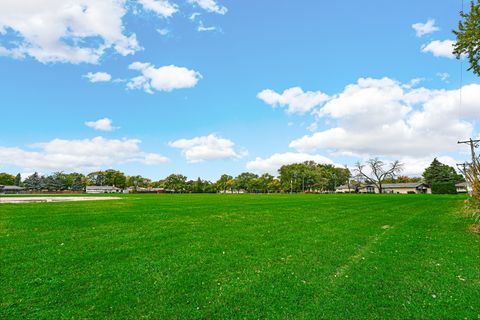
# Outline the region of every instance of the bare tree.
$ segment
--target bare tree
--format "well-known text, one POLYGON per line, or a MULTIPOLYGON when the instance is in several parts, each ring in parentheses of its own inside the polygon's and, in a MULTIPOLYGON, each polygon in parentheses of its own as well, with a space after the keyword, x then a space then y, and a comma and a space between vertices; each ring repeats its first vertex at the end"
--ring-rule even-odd
POLYGON ((359 161, 355 164, 356 168, 355 170, 357 174, 364 178, 366 182, 374 184, 378 189, 379 193, 383 193, 383 181, 387 178, 395 178, 395 176, 403 170, 403 164, 397 160, 389 164, 387 164, 377 158, 373 158, 366 161, 366 163, 362 165, 359 161), (370 174, 367 173, 367 170, 370 171, 370 174))

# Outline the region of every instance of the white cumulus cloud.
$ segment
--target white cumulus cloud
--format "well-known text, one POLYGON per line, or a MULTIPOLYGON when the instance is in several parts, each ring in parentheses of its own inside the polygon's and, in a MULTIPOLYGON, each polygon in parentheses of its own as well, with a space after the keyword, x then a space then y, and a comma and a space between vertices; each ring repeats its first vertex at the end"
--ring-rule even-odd
POLYGON ((313 152, 324 149, 336 154, 363 156, 385 156, 418 158, 429 157, 458 150, 457 140, 470 137, 474 134, 474 126, 471 120, 480 118, 480 84, 464 85, 462 92, 462 105, 460 106, 460 90, 432 90, 424 88, 409 88, 389 78, 378 79, 362 78, 357 83, 349 85, 340 93, 336 95, 320 109, 317 115, 320 119, 325 119, 333 124, 330 128, 302 137, 291 142, 289 146, 301 152, 313 152))
POLYGON ((280 94, 270 89, 266 89, 257 94, 257 98, 274 108, 278 106, 287 107, 287 113, 293 114, 296 113, 303 114, 310 111, 314 108, 326 102, 329 98, 325 93, 318 91, 314 92, 310 91, 304 92, 302 88, 298 87, 294 87, 284 91, 284 92, 280 94))
POLYGON ((95 121, 89 121, 85 122, 85 125, 96 130, 103 131, 112 131, 116 129, 113 125, 113 123, 111 119, 107 118, 103 118, 95 121))
POLYGON ((209 12, 216 13, 223 15, 227 13, 228 9, 225 7, 220 5, 214 0, 189 0, 189 3, 195 4, 202 8, 203 9, 209 12))
POLYGON ((41 1, 21 0, 2 0, 0 4, 0 35, 14 35, 20 38, 7 43, 7 37, 1 39, 0 46, 0 51, 4 55, 20 58, 30 56, 41 62, 97 63, 106 50, 111 49, 124 56, 140 50, 135 34, 125 34, 122 19, 126 13, 125 0, 45 0, 41 1), (100 41, 87 41, 94 38, 100 41))
MULTIPOLYGON (((53 63, 57 62, 78 64, 83 63, 98 64, 104 55, 114 53, 126 56, 143 49, 139 44, 135 33, 129 30, 129 25, 125 23, 124 19, 129 12, 133 12, 136 18, 142 18, 141 12, 152 12, 159 17, 168 18, 179 12, 180 7, 171 0, 36 0, 1 0, 0 5, 0 56, 7 56, 17 59, 31 57, 42 63, 53 63)), ((190 6, 197 6, 209 12, 223 14, 227 13, 227 8, 218 4, 215 0, 188 0, 190 6)))
POLYGON ((128 89, 143 89, 146 93, 154 94, 153 90, 169 92, 178 89, 195 87, 202 76, 199 72, 182 67, 179 67, 172 65, 155 68, 152 64, 146 63, 134 62, 129 67, 129 69, 139 71, 142 75, 132 78, 127 84, 128 89))
POLYGON ((140 148, 141 141, 136 139, 108 139, 101 137, 96 137, 92 139, 75 140, 55 139, 48 142, 34 144, 28 149, 24 149, 17 147, 4 147, 0 146, 0 165, 11 165, 19 167, 27 171, 43 171, 47 172, 56 171, 79 171, 84 172, 117 165, 130 162, 136 162, 153 165, 154 164, 162 163, 161 159, 167 160, 160 155, 143 152, 140 148))
POLYGON ((87 78, 90 82, 94 83, 99 82, 107 82, 111 80, 112 79, 111 75, 105 72, 98 72, 94 73, 90 72, 83 76, 83 77, 87 78))
POLYGON ((212 160, 228 159, 241 158, 247 154, 247 150, 237 151, 235 149, 235 143, 232 141, 218 136, 214 134, 209 134, 211 135, 197 137, 190 139, 181 139, 168 143, 172 147, 182 150, 182 153, 189 162, 195 163, 212 160))
POLYGON ((442 41, 438 40, 434 40, 429 43, 422 46, 421 50, 425 53, 430 53, 434 55, 436 57, 442 57, 446 58, 453 59, 456 57, 453 53, 455 41, 451 40, 444 40, 442 41))
POLYGON ((421 37, 425 35, 433 33, 440 30, 435 24, 435 20, 434 19, 430 19, 425 23, 416 23, 412 25, 412 28, 416 31, 416 35, 417 37, 421 37))
POLYGON ((319 155, 305 153, 288 152, 284 153, 276 153, 269 157, 265 159, 258 157, 254 161, 249 161, 246 166, 248 170, 252 170, 259 173, 269 173, 274 175, 278 173, 278 170, 281 166, 291 164, 298 163, 302 163, 306 161, 314 161, 318 163, 327 164, 333 164, 333 161, 326 157, 319 155))

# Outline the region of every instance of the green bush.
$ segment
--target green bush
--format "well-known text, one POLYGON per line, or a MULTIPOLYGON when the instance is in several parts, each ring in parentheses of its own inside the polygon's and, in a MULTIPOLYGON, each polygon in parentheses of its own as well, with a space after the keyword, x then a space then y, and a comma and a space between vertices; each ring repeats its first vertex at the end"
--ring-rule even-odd
POLYGON ((431 190, 432 188, 432 194, 457 194, 455 183, 451 182, 434 182, 436 183, 432 183, 431 190))

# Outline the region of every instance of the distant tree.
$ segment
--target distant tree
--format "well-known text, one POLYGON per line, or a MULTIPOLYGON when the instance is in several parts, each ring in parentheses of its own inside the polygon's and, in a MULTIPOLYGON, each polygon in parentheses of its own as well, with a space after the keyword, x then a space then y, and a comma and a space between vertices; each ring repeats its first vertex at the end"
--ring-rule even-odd
POLYGON ((92 172, 87 175, 87 180, 88 185, 102 186, 106 185, 106 177, 104 172, 102 171, 95 171, 97 172, 92 172))
POLYGON ((388 178, 383 181, 386 183, 414 183, 422 181, 422 178, 418 177, 400 176, 399 176, 395 178, 388 178))
POLYGON ((56 172, 53 174, 45 178, 45 187, 50 191, 56 191, 65 190, 67 187, 67 175, 62 172, 56 172))
POLYGON ((465 181, 462 175, 458 174, 454 168, 442 163, 435 158, 430 165, 423 173, 424 182, 430 185, 439 182, 446 182, 457 183, 465 181))
POLYGON ((85 177, 83 174, 79 173, 69 173, 63 175, 64 185, 65 183, 65 188, 68 189, 73 190, 73 186, 75 181, 79 178, 82 184, 85 184, 85 177))
POLYGON ((82 177, 80 176, 76 176, 72 184, 71 189, 73 191, 80 191, 84 190, 84 186, 82 182, 82 177))
POLYGON ((262 175, 257 179, 256 187, 260 192, 265 193, 269 192, 269 187, 273 181, 274 179, 275 178, 271 175, 267 173, 266 173, 262 175))
POLYGON ((251 192, 255 190, 255 186, 258 175, 252 173, 246 172, 239 174, 235 179, 235 186, 237 190, 244 190, 248 192, 251 192))
POLYGON ((14 185, 15 181, 15 176, 11 175, 7 173, 0 173, 0 185, 10 185, 8 186, 14 185))
POLYGON ((224 174, 215 182, 218 191, 222 191, 225 193, 228 188, 229 188, 228 184, 229 180, 232 180, 233 178, 232 176, 225 174, 224 174))
POLYGON ((186 191, 187 187, 187 177, 184 176, 179 174, 170 174, 164 181, 165 188, 174 192, 178 192, 181 193, 186 191))
POLYGON ((114 186, 120 188, 125 188, 126 186, 127 179, 124 173, 120 171, 111 169, 104 171, 105 179, 105 184, 110 186, 114 186))
POLYGON ((27 189, 32 190, 41 190, 43 186, 43 180, 36 171, 35 173, 31 175, 24 180, 24 185, 27 189))
POLYGON ((19 173, 18 173, 15 178, 15 180, 14 185, 17 186, 21 186, 22 182, 21 178, 21 174, 19 173))
POLYGON ((279 170, 279 178, 283 190, 287 190, 291 192, 304 192, 308 190, 313 191, 334 191, 337 186, 347 183, 351 175, 350 171, 346 168, 337 168, 330 164, 318 164, 313 161, 305 161, 307 162, 284 165, 279 170))
POLYGON ((362 164, 359 162, 356 163, 356 172, 368 183, 374 184, 378 189, 379 193, 383 193, 383 188, 382 186, 386 178, 395 178, 397 174, 403 170, 403 164, 397 160, 387 165, 386 163, 382 161, 377 158, 366 160, 366 164, 362 164))
POLYGON ((149 183, 148 186, 148 187, 155 188, 165 188, 165 182, 164 180, 160 180, 158 181, 154 181, 149 183))
POLYGON ((461 12, 460 15, 463 20, 459 21, 458 30, 453 31, 457 38, 453 52, 459 59, 463 55, 467 56, 471 67, 467 70, 472 70, 476 75, 480 76, 480 4, 480 0, 470 2, 470 12, 461 12))
POLYGON ((195 181, 191 181, 191 187, 190 192, 197 193, 204 193, 206 190, 207 185, 208 187, 209 182, 205 180, 205 181, 198 177, 199 178, 195 181))
POLYGON ((268 192, 274 192, 274 193, 282 191, 281 190, 281 185, 280 180, 276 179, 272 179, 268 184, 267 189, 268 187, 268 192))
POLYGON ((295 164, 284 165, 278 169, 280 181, 283 189, 292 192, 298 192, 303 190, 305 186, 304 182, 309 180, 307 175, 312 172, 307 172, 305 164, 300 164, 295 164))
POLYGON ((235 180, 232 176, 226 183, 226 188, 231 191, 233 191, 235 187, 235 180))
POLYGON ((151 182, 151 180, 147 178, 145 178, 139 175, 135 176, 128 176, 126 179, 126 186, 128 187, 132 187, 136 188, 139 187, 143 188, 148 186, 151 182))

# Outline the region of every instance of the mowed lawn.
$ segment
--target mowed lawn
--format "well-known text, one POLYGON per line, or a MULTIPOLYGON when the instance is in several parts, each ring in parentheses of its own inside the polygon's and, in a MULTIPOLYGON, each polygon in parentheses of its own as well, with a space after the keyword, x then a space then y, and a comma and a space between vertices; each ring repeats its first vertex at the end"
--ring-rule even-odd
POLYGON ((339 319, 478 319, 480 315, 480 237, 467 231, 470 220, 461 214, 464 196, 403 195, 127 195, 116 201, 66 203, 0 204, 0 319, 339 319))

